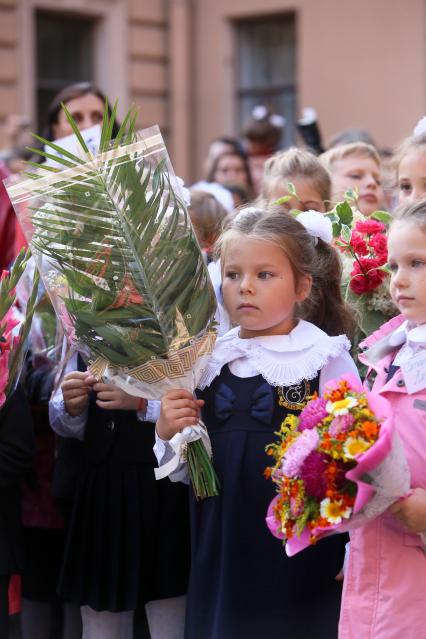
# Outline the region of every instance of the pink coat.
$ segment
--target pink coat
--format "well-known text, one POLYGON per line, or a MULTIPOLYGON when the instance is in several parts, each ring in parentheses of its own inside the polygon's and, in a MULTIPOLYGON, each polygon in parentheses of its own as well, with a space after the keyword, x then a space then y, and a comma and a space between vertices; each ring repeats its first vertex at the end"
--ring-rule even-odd
MULTIPOLYGON (((361 528, 352 532, 348 566, 345 575, 339 631, 339 639, 426 639, 426 556, 422 541, 418 535, 405 532, 399 522, 391 514, 387 513, 361 528)), ((426 488, 426 388, 410 396, 406 392, 402 375, 399 369, 390 381, 386 383, 387 369, 397 352, 388 345, 388 337, 405 319, 400 315, 384 325, 361 344, 361 348, 367 348, 359 358, 378 374, 372 388, 391 402, 397 429, 403 443, 411 471, 411 486, 426 488)))

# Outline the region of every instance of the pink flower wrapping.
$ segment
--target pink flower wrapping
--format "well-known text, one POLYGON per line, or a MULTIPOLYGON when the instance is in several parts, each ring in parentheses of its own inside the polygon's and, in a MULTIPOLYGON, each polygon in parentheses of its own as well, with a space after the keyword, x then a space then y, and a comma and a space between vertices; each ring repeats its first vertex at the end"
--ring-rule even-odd
MULTIPOLYGON (((390 404, 380 396, 364 391, 358 380, 348 375, 343 380, 333 381, 327 385, 326 396, 338 399, 339 385, 344 381, 348 384, 349 392, 343 401, 351 397, 367 397, 369 412, 380 425, 375 440, 371 442, 369 448, 354 455, 352 459, 353 467, 347 470, 348 466, 331 453, 331 457, 323 452, 324 434, 330 431, 343 442, 355 437, 355 428, 360 419, 364 419, 362 406, 352 413, 334 416, 330 415, 314 429, 319 443, 303 457, 289 454, 295 443, 291 443, 282 458, 289 460, 282 464, 279 472, 274 480, 274 470, 269 474, 280 488, 279 493, 271 502, 267 511, 266 522, 271 534, 284 541, 287 555, 292 556, 325 536, 346 531, 364 524, 372 518, 379 515, 399 498, 405 496, 409 488, 409 472, 402 446, 394 431, 390 404), (312 523, 318 520, 320 525, 310 525, 303 515, 304 507, 308 508, 313 499, 322 504, 329 501, 329 495, 341 508, 341 518, 326 520, 322 514, 311 519, 312 523), (355 497, 347 502, 350 508, 345 508, 345 492, 338 493, 349 480, 356 486, 355 497), (285 494, 291 494, 292 503, 302 503, 297 512, 285 515, 285 494), (333 497, 327 484, 327 469, 334 464, 333 497), (294 533, 294 515, 301 516, 304 528, 294 533), (329 425, 324 432, 324 423, 329 425), (299 485, 304 486, 299 492, 299 485)), ((294 430, 288 434, 288 438, 302 437, 294 430)), ((373 423, 369 417, 364 423, 371 428, 373 423)), ((286 447, 286 435, 284 435, 281 446, 286 447)), ((342 404, 340 400, 335 402, 335 406, 342 404)), ((303 430, 304 436, 309 431, 303 430)), ((327 405, 330 410, 330 399, 327 405)))

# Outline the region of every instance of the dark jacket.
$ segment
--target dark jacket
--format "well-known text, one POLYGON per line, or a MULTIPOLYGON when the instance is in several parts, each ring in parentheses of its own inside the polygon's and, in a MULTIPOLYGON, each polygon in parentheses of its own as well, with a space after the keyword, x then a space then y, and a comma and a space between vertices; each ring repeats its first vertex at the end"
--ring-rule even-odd
POLYGON ((18 386, 16 390, 0 410, 0 574, 4 575, 22 572, 23 555, 21 509, 21 479, 32 466, 34 454, 34 439, 32 422, 26 398, 22 389, 18 386))

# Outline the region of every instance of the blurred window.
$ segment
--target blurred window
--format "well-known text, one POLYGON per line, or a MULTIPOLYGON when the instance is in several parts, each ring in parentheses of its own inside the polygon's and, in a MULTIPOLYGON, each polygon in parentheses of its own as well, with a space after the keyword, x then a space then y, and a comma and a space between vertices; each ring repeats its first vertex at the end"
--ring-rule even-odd
POLYGON ((270 108, 272 112, 284 116, 287 122, 282 143, 286 147, 294 142, 296 109, 296 35, 294 14, 285 14, 277 16, 252 20, 246 20, 236 23, 237 49, 237 90, 238 124, 240 128, 250 116, 254 106, 262 104, 270 108))
POLYGON ((93 81, 94 71, 94 32, 95 20, 86 18, 43 12, 36 12, 36 98, 37 108, 38 130, 42 131, 46 123, 47 111, 51 101, 57 92, 69 84, 85 81, 93 81))

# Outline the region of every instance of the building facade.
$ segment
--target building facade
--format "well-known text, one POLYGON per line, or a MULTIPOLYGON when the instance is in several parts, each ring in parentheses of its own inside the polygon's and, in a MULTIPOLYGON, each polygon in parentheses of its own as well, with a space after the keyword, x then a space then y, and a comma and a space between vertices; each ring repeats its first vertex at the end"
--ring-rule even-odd
POLYGON ((236 135, 254 104, 266 103, 287 119, 285 143, 297 141, 294 124, 303 106, 315 107, 324 137, 349 127, 366 127, 381 147, 390 147, 409 134, 417 120, 426 112, 426 6, 423 0, 0 0, 0 123, 9 114, 16 113, 28 117, 34 130, 43 121, 46 107, 52 95, 64 85, 75 81, 92 80, 113 100, 118 97, 122 113, 131 102, 140 106, 139 126, 144 127, 158 122, 164 133, 176 171, 190 181, 200 176, 203 156, 209 141, 220 134, 236 135))

